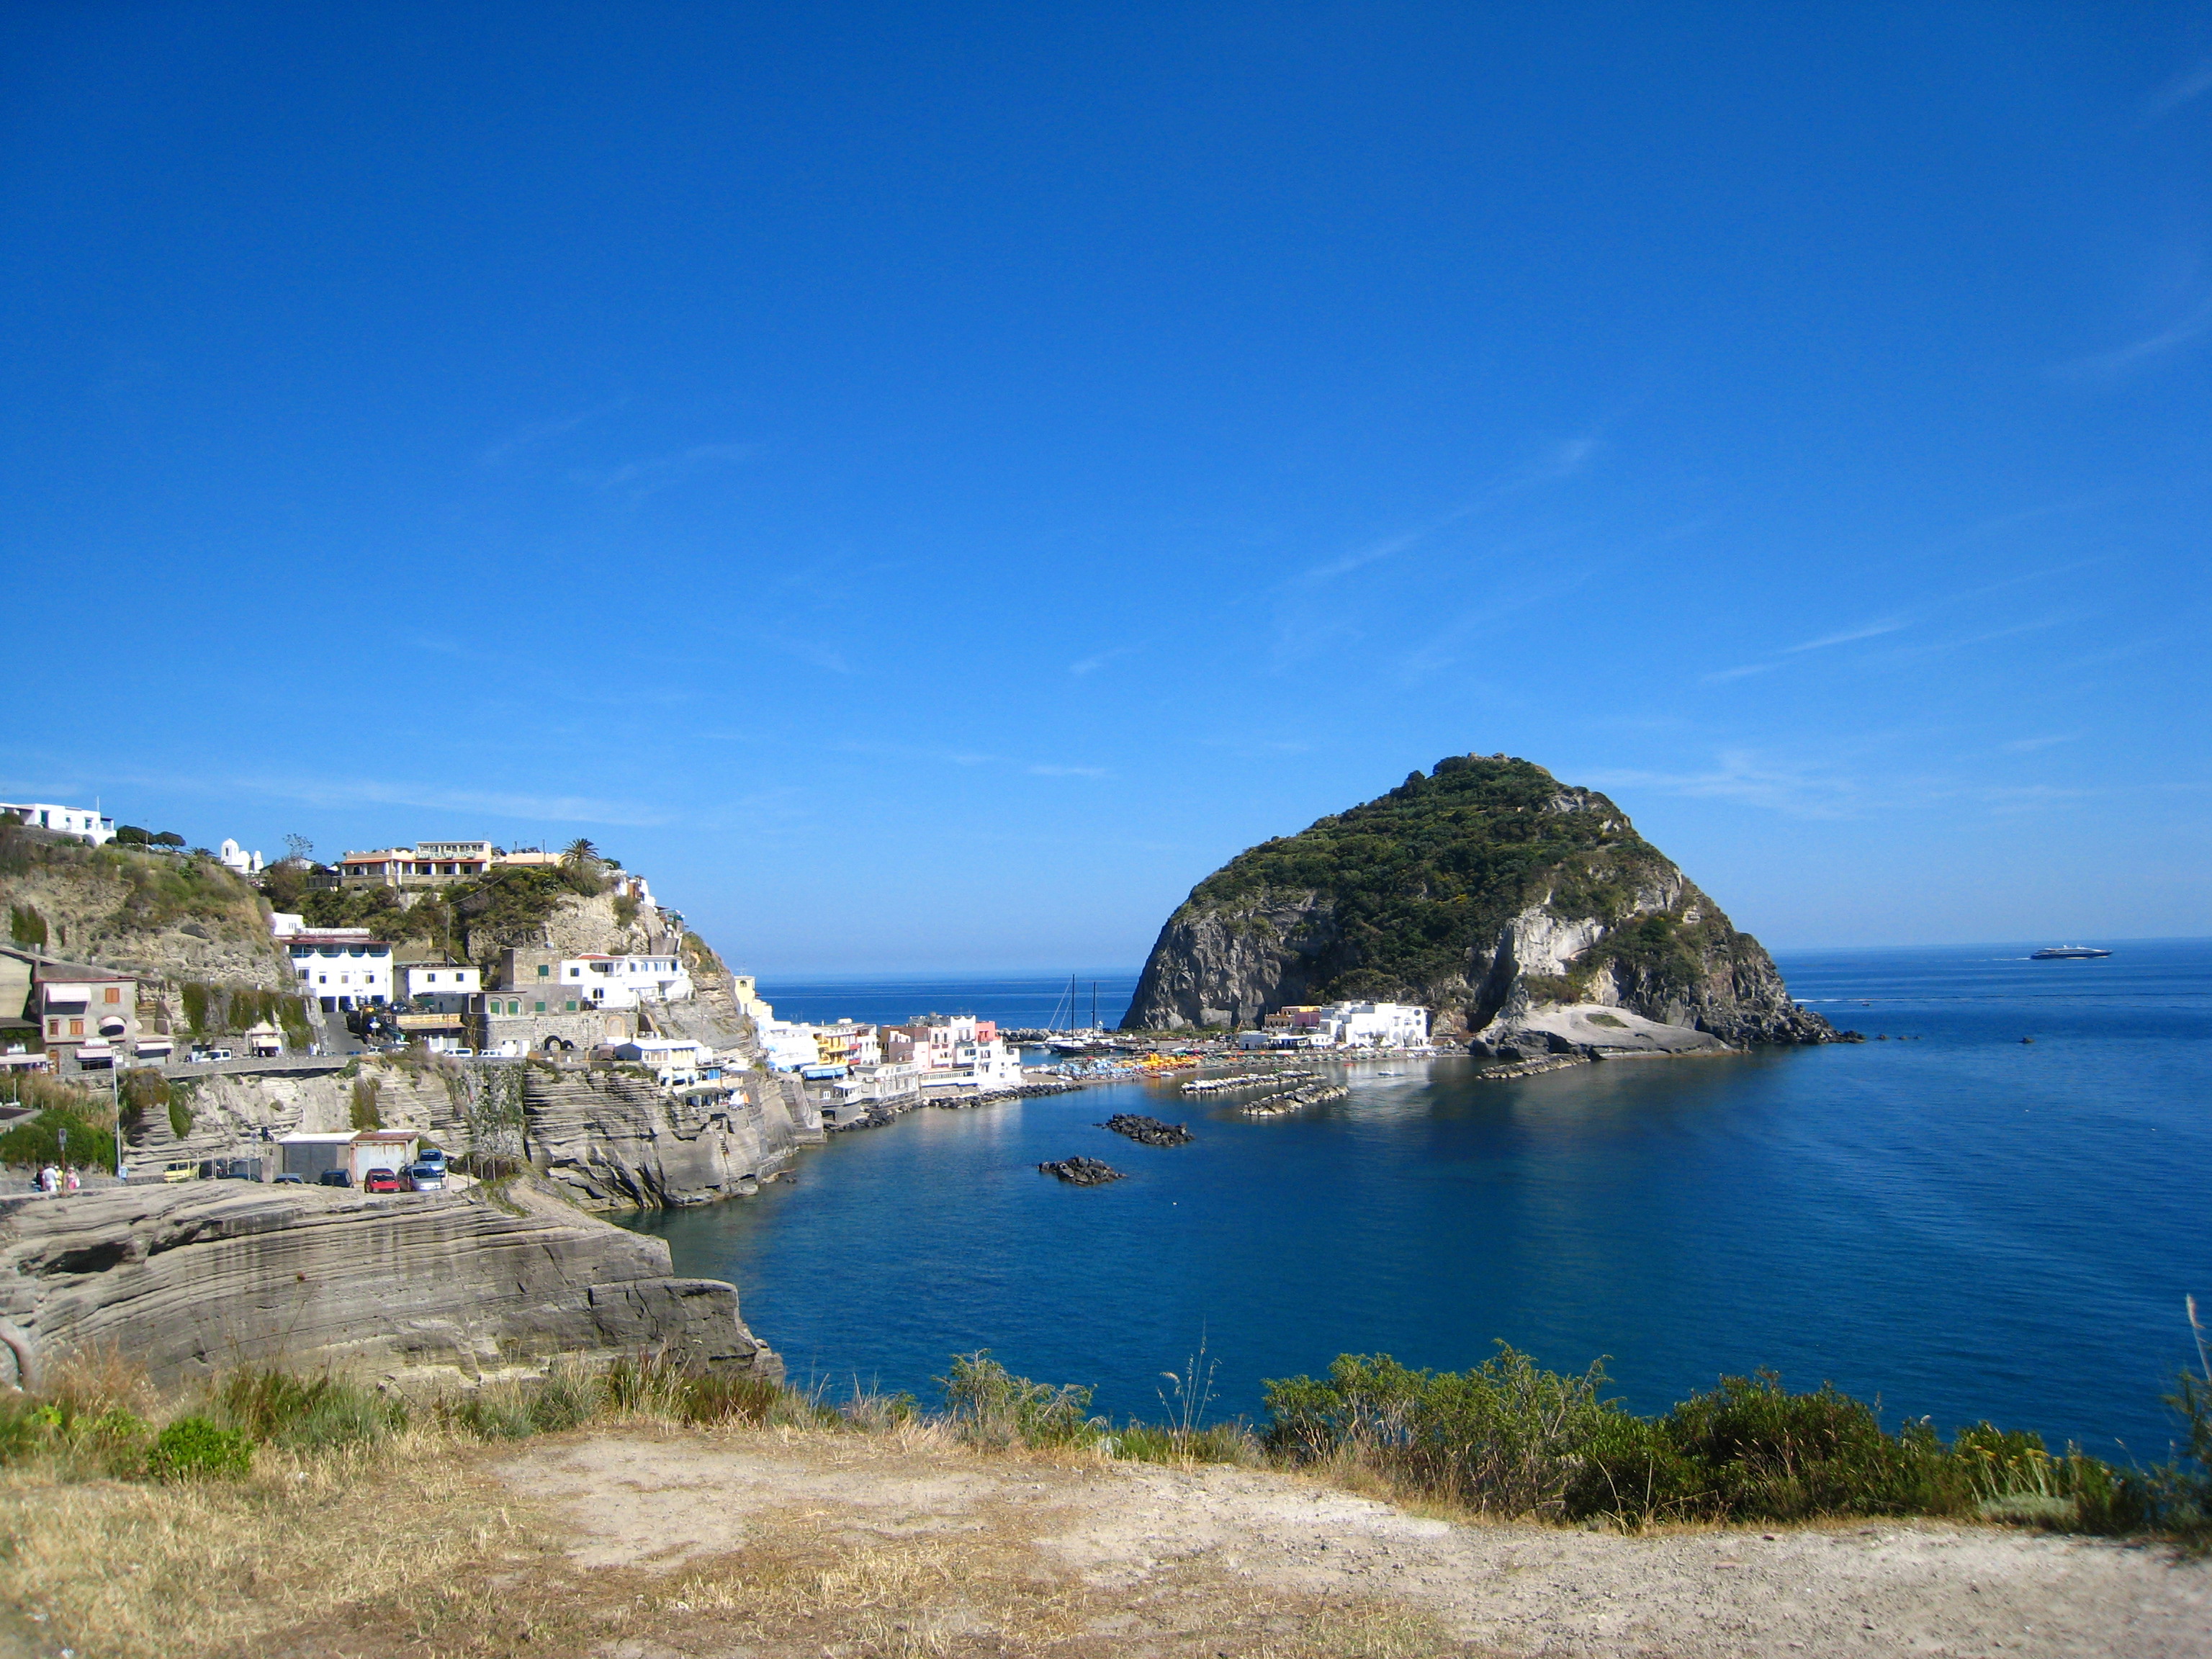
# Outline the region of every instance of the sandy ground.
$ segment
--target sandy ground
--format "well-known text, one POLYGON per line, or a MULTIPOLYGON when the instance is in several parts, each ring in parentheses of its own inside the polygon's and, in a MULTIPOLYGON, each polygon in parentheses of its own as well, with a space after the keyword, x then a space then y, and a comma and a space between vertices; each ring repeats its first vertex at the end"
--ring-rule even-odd
POLYGON ((1636 1538, 1537 1527, 1449 1524, 1288 1476, 1221 1467, 1189 1468, 1000 1455, 881 1437, 659 1435, 646 1431, 539 1443, 492 1466, 512 1490, 558 1516, 578 1572, 696 1587, 657 1604, 701 1617, 694 1627, 665 1621, 592 1649, 611 1659, 831 1652, 1141 1654, 1314 1652, 1384 1656, 1445 1652, 1616 1656, 2014 1655, 2135 1659, 2212 1655, 2212 1565, 2158 1548, 1936 1523, 1679 1532, 1636 1538), (813 1577, 817 1612, 842 1595, 886 1610, 876 1636, 854 1642, 757 1626, 741 1640, 705 1614, 714 1589, 754 1557, 789 1559, 802 1536, 809 1549, 855 1563, 846 1579, 813 1577))

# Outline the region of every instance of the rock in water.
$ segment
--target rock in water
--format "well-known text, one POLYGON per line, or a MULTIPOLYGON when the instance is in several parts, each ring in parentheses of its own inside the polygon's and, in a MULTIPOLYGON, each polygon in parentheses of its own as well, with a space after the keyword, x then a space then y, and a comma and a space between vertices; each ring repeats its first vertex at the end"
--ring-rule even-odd
POLYGON ((1561 784, 1539 765, 1502 756, 1449 757, 1378 799, 1244 852, 1199 884, 1160 931, 1123 1025, 1132 1030, 1249 1025, 1281 1006, 1347 999, 1398 1000, 1430 1006, 1436 1036, 1493 1054, 1689 1049, 1762 1042, 1813 1043, 1835 1040, 1827 1021, 1793 1003, 1767 951, 1741 932, 1601 793, 1561 784))
POLYGON ((1149 1115, 1132 1114, 1115 1114, 1100 1127, 1145 1145, 1164 1147, 1188 1144, 1195 1138, 1185 1125, 1169 1123, 1149 1115))
POLYGON ((1075 1156, 1063 1160, 1039 1164, 1039 1171, 1054 1176, 1064 1182, 1084 1187, 1097 1186, 1123 1178, 1122 1174, 1101 1161, 1081 1156, 1075 1156))

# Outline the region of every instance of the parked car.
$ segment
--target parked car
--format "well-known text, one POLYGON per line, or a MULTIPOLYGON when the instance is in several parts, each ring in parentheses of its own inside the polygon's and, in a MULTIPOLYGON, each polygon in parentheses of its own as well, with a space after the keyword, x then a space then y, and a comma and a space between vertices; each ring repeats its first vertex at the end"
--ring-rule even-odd
POLYGON ((380 1168, 369 1170, 364 1176, 362 1185, 363 1192, 374 1194, 390 1194, 401 1192, 405 1189, 400 1172, 395 1170, 380 1168))
POLYGON ((179 1182, 199 1179, 199 1170, 196 1163, 181 1162, 170 1162, 166 1165, 162 1178, 165 1182, 179 1182))
POLYGON ((435 1164, 422 1162, 409 1166, 404 1172, 411 1190, 420 1192, 445 1190, 447 1185, 445 1167, 442 1162, 435 1164))
POLYGON ((448 1164, 447 1154, 441 1148, 434 1146, 422 1146, 418 1151, 418 1164, 424 1165, 434 1165, 442 1173, 448 1164))
POLYGON ((322 1171, 318 1177, 318 1184, 343 1188, 349 1188, 353 1185, 350 1171, 342 1169, 333 1169, 322 1171))
POLYGON ((287 1172, 276 1175, 273 1179, 275 1184, 307 1184, 305 1177, 298 1174, 287 1172))

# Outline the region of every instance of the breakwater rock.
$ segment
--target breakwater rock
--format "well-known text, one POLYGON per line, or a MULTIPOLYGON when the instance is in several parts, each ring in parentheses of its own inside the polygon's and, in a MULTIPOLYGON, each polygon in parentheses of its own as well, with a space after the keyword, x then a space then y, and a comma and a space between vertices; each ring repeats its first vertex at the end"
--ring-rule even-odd
POLYGON ((1081 1156, 1075 1156, 1062 1160, 1039 1164, 1038 1170, 1071 1184, 1085 1187, 1097 1186, 1124 1178, 1123 1175, 1101 1161, 1081 1156))
POLYGON ((1483 1057, 1532 1058, 1566 1039, 1530 1024, 1547 1007, 1595 1009, 1638 1024, 1633 1045, 1706 1037, 1723 1044, 1828 1042, 1835 1036, 1826 1020, 1792 1002, 1770 957, 1599 793, 1565 785, 1523 759, 1453 756, 1379 798, 1249 850, 1199 884, 1162 928, 1123 1024, 1130 1030, 1252 1024, 1285 1006, 1370 997, 1431 1007, 1435 1036, 1483 1057))
POLYGON ((1186 1125, 1170 1124, 1148 1115, 1132 1114, 1116 1114, 1099 1126, 1143 1145, 1162 1147, 1176 1146, 1190 1143, 1194 1138, 1186 1125))
POLYGON ((109 1344, 143 1364, 158 1386, 204 1381, 236 1364, 335 1365, 406 1383, 470 1379, 566 1352, 599 1360, 664 1349, 702 1364, 781 1375, 781 1363, 742 1323, 734 1285, 674 1276, 667 1244, 582 1214, 551 1194, 530 1190, 526 1178, 507 1188, 504 1206, 483 1192, 371 1196, 348 1190, 227 1182, 122 1188, 0 1204, 0 1384, 35 1384, 44 1366, 70 1350, 109 1344))
POLYGON ((1267 1117, 1284 1115, 1307 1106, 1330 1103, 1347 1097, 1349 1089, 1341 1084, 1319 1083, 1258 1097, 1241 1103, 1238 1109, 1249 1116, 1267 1117))
POLYGON ((1082 1085, 1072 1080, 1024 1085, 1016 1089, 983 1091, 920 1093, 871 1103, 866 1115, 825 1126, 824 1133, 836 1134, 881 1127, 913 1111, 925 1108, 959 1110, 1030 1097, 1058 1095, 1082 1085))

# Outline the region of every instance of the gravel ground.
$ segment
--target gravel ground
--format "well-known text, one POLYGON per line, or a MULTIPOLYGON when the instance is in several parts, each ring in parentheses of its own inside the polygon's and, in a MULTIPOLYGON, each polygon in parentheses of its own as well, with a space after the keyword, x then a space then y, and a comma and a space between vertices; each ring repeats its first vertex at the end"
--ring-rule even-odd
MULTIPOLYGON (((562 1516, 575 1568, 673 1575, 774 1548, 802 1520, 810 1537, 857 1553, 940 1540, 1006 1580, 1053 1583, 1074 1621, 1053 1638, 1055 1652, 1108 1655, 1193 1651, 1209 1628, 1249 1632, 1270 1607, 1292 1626, 1334 1607, 1402 1612, 1409 1621, 1393 1639, 1344 1637, 1284 1650, 1626 1656, 2011 1655, 2139 1659, 2212 1655, 2212 1565, 2156 1547, 1932 1523, 1679 1531, 1633 1538, 1539 1527, 1449 1524, 1286 1475, 1216 1466, 1188 1469, 1036 1455, 981 1456, 928 1438, 760 1433, 702 1438, 602 1434, 533 1446, 496 1464, 498 1478, 562 1516)), ((1021 1651, 1003 1629, 987 1646, 978 1614, 943 1606, 909 1611, 940 1620, 932 1651, 1021 1651)), ((648 1644, 639 1655, 736 1652, 701 1628, 698 1643, 648 1644)))

